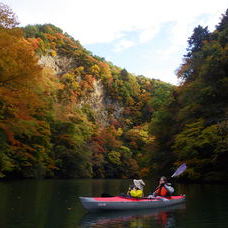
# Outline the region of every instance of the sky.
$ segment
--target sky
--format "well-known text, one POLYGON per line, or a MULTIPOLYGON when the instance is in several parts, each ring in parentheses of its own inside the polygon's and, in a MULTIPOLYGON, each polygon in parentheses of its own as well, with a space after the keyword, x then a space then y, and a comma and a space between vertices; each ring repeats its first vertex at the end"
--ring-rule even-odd
POLYGON ((94 54, 104 58, 116 65, 136 75, 143 75, 147 77, 157 79, 174 84, 180 83, 175 74, 176 69, 181 65, 183 56, 186 52, 188 38, 192 35, 193 29, 199 25, 204 27, 208 26, 209 30, 213 31, 228 7, 228 0, 218 0, 214 1, 206 0, 0 0, 2 2, 6 4, 14 11, 18 18, 21 26, 32 24, 40 24, 51 23, 60 28, 79 41, 83 46, 94 54))

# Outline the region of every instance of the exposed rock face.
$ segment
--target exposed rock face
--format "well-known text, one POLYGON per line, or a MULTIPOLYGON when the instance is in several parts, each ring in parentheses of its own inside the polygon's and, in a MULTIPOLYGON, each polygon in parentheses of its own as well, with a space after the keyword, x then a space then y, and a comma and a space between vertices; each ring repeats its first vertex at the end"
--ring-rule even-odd
MULTIPOLYGON (((108 96, 108 91, 106 91, 103 84, 101 80, 95 80, 93 83, 93 88, 94 88, 93 92, 88 93, 85 97, 84 96, 76 106, 81 107, 84 105, 88 105, 90 107, 94 114, 94 116, 97 122, 104 126, 108 126, 110 122, 114 119, 119 119, 121 116, 123 111, 123 107, 116 101, 112 99, 108 96)), ((42 56, 39 61, 39 64, 43 65, 43 66, 51 68, 57 75, 61 75, 68 72, 69 71, 76 65, 73 60, 73 59, 62 56, 42 56)))
POLYGON ((63 74, 67 72, 72 68, 73 68, 75 64, 74 65, 73 59, 65 57, 66 56, 51 56, 47 55, 49 56, 41 56, 40 61, 39 59, 39 64, 44 66, 47 67, 51 68, 57 75, 59 75, 63 74))
POLYGON ((119 119, 121 116, 123 109, 118 102, 115 101, 109 97, 107 92, 104 87, 101 80, 97 81, 94 81, 93 85, 94 89, 94 91, 88 94, 88 96, 83 98, 80 103, 80 106, 86 104, 90 106, 94 113, 97 121, 104 126, 110 125, 109 124, 112 119, 119 119))

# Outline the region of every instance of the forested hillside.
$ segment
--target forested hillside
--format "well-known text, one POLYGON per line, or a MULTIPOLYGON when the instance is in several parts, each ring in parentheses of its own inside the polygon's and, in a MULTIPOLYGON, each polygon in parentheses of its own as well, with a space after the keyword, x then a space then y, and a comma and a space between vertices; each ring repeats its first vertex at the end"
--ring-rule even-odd
POLYGON ((182 81, 181 85, 175 89, 173 100, 162 107, 160 114, 152 118, 151 127, 151 133, 157 137, 155 145, 153 160, 156 164, 155 168, 159 167, 160 170, 164 169, 165 161, 178 164, 185 162, 189 165, 185 174, 185 178, 196 181, 228 181, 228 84, 228 9, 216 27, 215 31, 209 32, 207 27, 198 26, 194 30, 192 35, 188 40, 188 48, 182 64, 177 71, 177 74, 182 81))
POLYGON ((141 76, 137 76, 107 61, 103 58, 94 55, 83 47, 80 42, 52 24, 36 25, 29 25, 23 28, 18 27, 17 17, 5 4, 0 4, 0 178, 39 178, 44 177, 77 178, 82 177, 105 178, 130 178, 138 176, 144 177, 154 174, 170 174, 171 170, 183 162, 187 163, 188 168, 182 178, 195 181, 228 181, 228 115, 227 103, 228 97, 228 11, 223 15, 214 32, 209 32, 207 27, 197 26, 188 41, 189 45, 182 64, 176 72, 182 82, 180 86, 174 86, 167 83, 141 76))
POLYGON ((104 59, 94 55, 82 47, 80 43, 58 28, 51 24, 39 25, 29 25, 24 28, 17 28, 17 23, 14 13, 6 6, 2 4, 0 13, 6 17, 1 17, 0 40, 0 70, 1 74, 0 87, 0 139, 1 143, 0 158, 0 177, 62 177, 66 178, 79 177, 132 177, 138 174, 144 176, 149 174, 149 159, 151 148, 154 138, 149 132, 149 124, 152 114, 160 104, 164 103, 172 93, 173 86, 163 82, 146 78, 142 76, 136 76, 108 62, 104 59))

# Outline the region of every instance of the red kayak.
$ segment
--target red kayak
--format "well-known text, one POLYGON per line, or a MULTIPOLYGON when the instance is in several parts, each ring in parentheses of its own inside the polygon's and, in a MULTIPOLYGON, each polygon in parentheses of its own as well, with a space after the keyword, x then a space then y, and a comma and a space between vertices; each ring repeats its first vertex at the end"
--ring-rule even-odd
POLYGON ((129 210, 157 208, 166 207, 182 203, 185 201, 185 196, 181 195, 181 196, 162 197, 144 198, 140 198, 124 197, 120 196, 110 197, 79 197, 81 202, 85 209, 89 211, 110 210, 129 210))

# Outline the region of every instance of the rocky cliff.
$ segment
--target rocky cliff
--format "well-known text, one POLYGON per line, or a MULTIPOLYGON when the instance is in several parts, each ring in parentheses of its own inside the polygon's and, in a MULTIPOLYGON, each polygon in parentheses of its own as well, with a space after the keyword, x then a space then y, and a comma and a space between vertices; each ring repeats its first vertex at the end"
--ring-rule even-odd
MULTIPOLYGON (((88 92, 85 96, 81 97, 79 101, 74 105, 80 108, 86 105, 91 109, 94 115, 95 120, 103 126, 109 126, 110 120, 117 119, 121 118, 124 108, 119 102, 113 99, 109 96, 108 92, 103 83, 101 79, 95 79, 92 84, 93 89, 88 92)), ((72 58, 58 55, 54 56, 48 55, 42 55, 39 60, 39 64, 43 66, 51 69, 57 77, 61 77, 61 76, 70 72, 77 66, 77 62, 72 58)), ((81 81, 81 77, 78 77, 77 80, 79 82, 81 81)))

